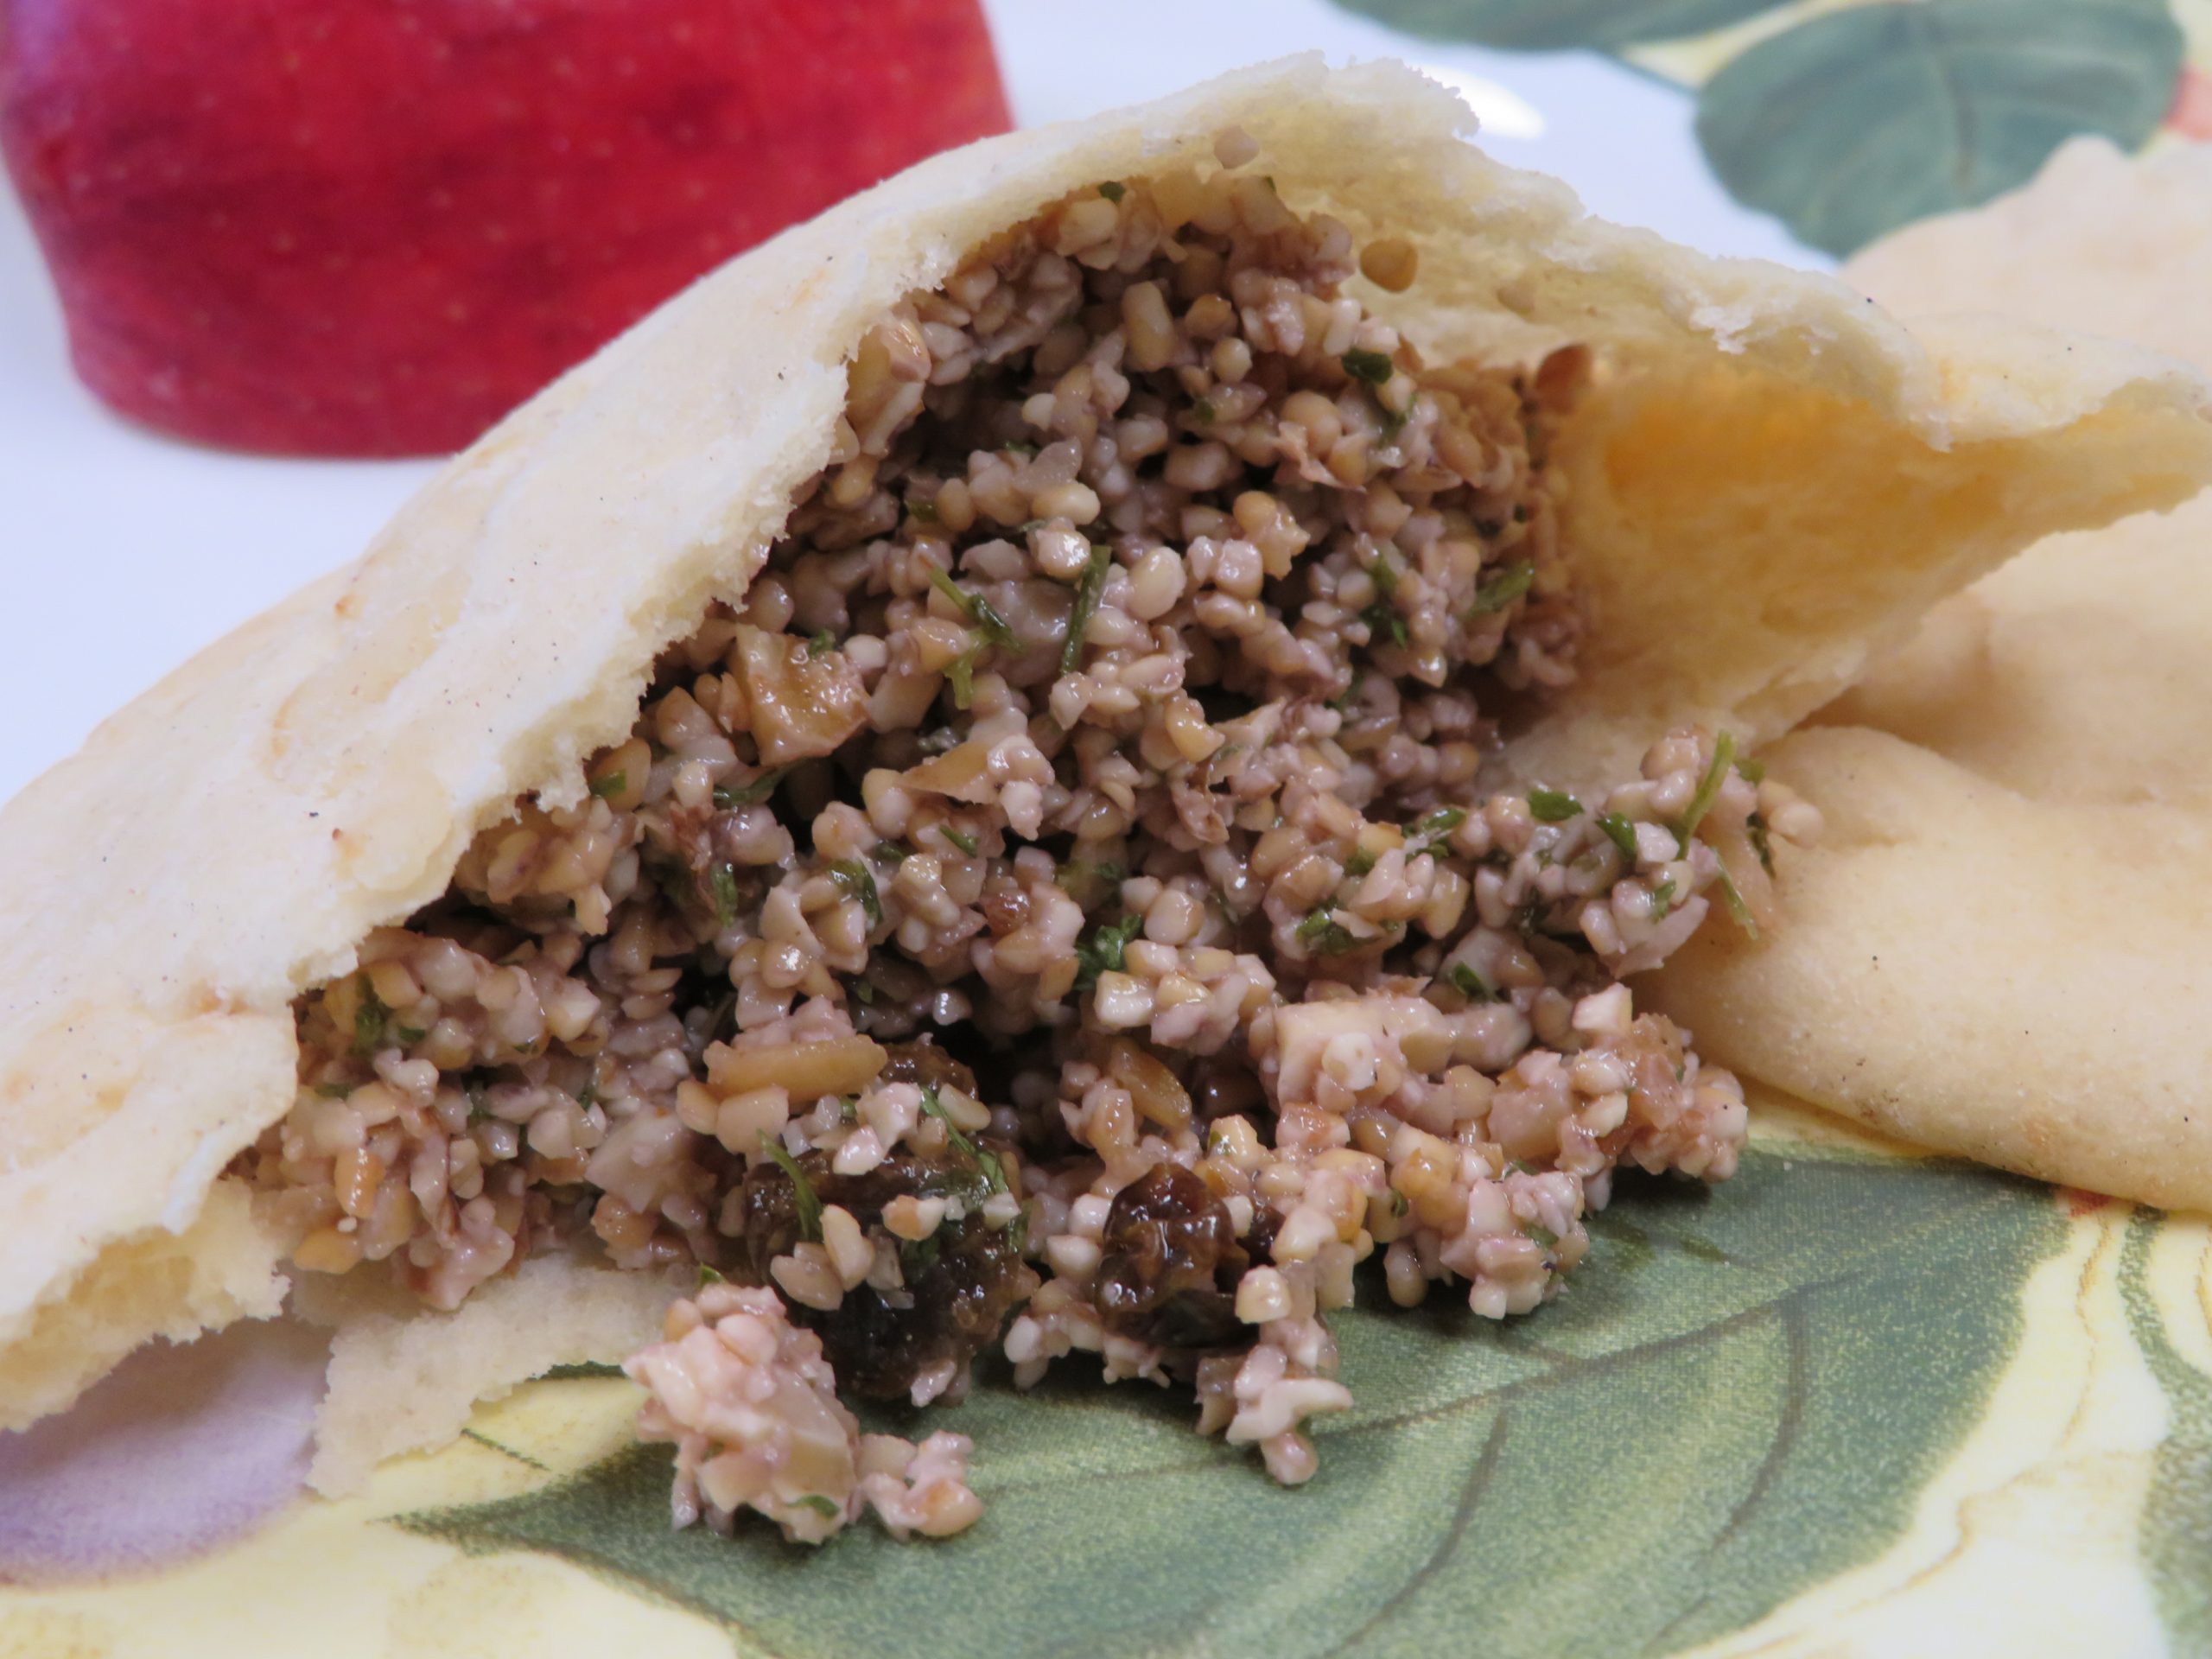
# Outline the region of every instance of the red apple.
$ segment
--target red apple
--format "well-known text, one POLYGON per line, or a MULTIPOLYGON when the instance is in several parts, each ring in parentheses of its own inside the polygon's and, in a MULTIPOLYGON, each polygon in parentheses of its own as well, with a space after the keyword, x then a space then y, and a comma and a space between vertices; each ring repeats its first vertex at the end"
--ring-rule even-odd
POLYGON ((0 145, 60 289, 78 373, 115 409, 173 434, 226 446, 294 454, 389 455, 453 449, 705 269, 918 158, 1007 125, 1004 96, 976 0, 0 0, 0 145))

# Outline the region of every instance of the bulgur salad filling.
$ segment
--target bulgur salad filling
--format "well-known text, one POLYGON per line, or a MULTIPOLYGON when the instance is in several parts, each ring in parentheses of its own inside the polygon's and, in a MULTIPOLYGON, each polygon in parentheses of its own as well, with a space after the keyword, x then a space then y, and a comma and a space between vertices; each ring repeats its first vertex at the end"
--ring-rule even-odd
POLYGON ((1306 1421, 1349 1405, 1325 1314, 1351 1302, 1370 1256, 1389 1300, 1412 1306, 1440 1281, 1492 1319, 1535 1309, 1582 1260, 1618 1166, 1726 1179, 1746 1133, 1743 1093, 1621 982, 1658 963, 1720 907, 1749 929, 1771 918, 1770 838, 1809 839, 1818 817, 1715 732, 1674 731, 1605 795, 1488 786, 1502 717, 1572 679, 1580 624, 1546 448, 1593 370, 1580 347, 1529 366, 1430 363, 1345 289, 1356 271, 1388 293, 1417 280, 1415 251, 1288 207, 1233 131, 1210 170, 1107 183, 1058 204, 878 321, 855 353, 835 449, 747 591, 664 654, 630 737, 590 760, 579 805, 524 802, 475 840, 440 902, 366 940, 358 969, 299 1001, 300 1090, 295 1109, 240 1160, 308 1272, 385 1271, 441 1310, 534 1253, 583 1247, 624 1268, 698 1271, 629 1372, 649 1390, 639 1433, 676 1446, 675 1521, 729 1527, 747 1507, 812 1543, 869 1511, 897 1535, 952 1534, 977 1518, 963 1435, 865 1435, 841 1398, 957 1402, 979 1356, 1001 1355, 1022 1388, 1076 1351, 1117 1378, 1194 1387, 1198 1421, 1294 1484, 1316 1471, 1306 1421))

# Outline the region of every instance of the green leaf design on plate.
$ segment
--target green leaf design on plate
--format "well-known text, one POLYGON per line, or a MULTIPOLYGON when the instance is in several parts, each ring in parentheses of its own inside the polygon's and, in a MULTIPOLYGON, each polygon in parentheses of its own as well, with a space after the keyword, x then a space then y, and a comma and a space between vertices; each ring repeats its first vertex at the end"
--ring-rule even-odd
POLYGON ((2183 54, 2183 36, 2163 0, 1915 0, 1860 6, 1818 16, 1755 45, 1720 69, 1700 92, 1696 131, 1716 174, 1738 200, 1780 217, 1802 241, 1840 256, 1912 219, 1981 203, 2029 180, 2056 145, 2076 133, 2100 133, 2131 149, 2149 137, 2171 103, 2183 54))
POLYGON ((1339 1315, 1344 1372, 1361 1406, 1319 1428, 1321 1473, 1303 1491, 1274 1488, 1249 1457, 1192 1435, 1188 1394, 1056 1376, 1028 1397, 987 1382, 963 1406, 901 1427, 957 1427, 976 1439, 974 1484, 989 1508, 975 1530, 949 1543, 897 1546, 865 1524, 814 1553, 748 1525, 732 1539, 668 1529, 666 1448, 637 1448, 520 1498, 402 1517, 401 1525, 479 1550, 543 1549, 724 1622, 741 1652, 891 1656, 1269 1652, 1478 1651, 1493 1656, 1664 1652, 1741 1627, 1802 1589, 1875 1554, 1897 1534, 1921 1487, 1974 1421, 2018 1337, 2020 1284, 2063 1230, 2044 1190, 1978 1170, 1796 1148, 1750 1154, 1738 1178, 1712 1195, 1680 1184, 1638 1183, 1592 1225, 1596 1252, 1560 1300, 1532 1318, 1493 1326, 1440 1296, 1420 1313, 1339 1315))
POLYGON ((2141 1521, 2141 1549, 2160 1612, 2179 1652, 2212 1650, 2212 1579, 2205 1570, 2212 1555, 2212 1380, 2174 1349, 2148 1287, 2148 1258, 2160 1222, 2154 1212, 2139 1211, 2131 1221, 2120 1262, 2120 1285, 2130 1330, 2167 1400, 2171 1421, 2156 1456, 2152 1480, 2141 1521))
POLYGON ((1692 37, 1721 29, 1771 10, 1779 0, 1338 0, 1339 4, 1408 34, 1435 40, 1471 41, 1505 49, 1555 50, 1585 47, 1603 49, 1692 37))

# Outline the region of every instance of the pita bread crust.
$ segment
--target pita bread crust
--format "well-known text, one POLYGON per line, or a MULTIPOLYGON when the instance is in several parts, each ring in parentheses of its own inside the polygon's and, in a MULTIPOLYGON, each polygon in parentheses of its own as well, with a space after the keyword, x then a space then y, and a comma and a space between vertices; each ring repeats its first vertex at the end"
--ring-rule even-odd
POLYGON ((1929 352, 1835 282, 1750 262, 1713 261, 1586 218, 1562 186, 1497 165, 1460 141, 1473 122, 1449 92, 1392 65, 1335 71, 1300 59, 1236 74, 1144 108, 990 141, 925 163, 716 271, 542 394, 440 474, 358 561, 201 653, 0 812, 1 918, 12 944, 0 985, 0 1361, 37 1377, 0 1400, 0 1427, 62 1404, 135 1325, 119 1313, 97 1350, 22 1346, 57 1306, 105 1298, 106 1253, 191 1228, 219 1170, 291 1101, 290 1000, 351 965, 359 939, 436 897, 471 836, 524 793, 577 799, 581 758, 626 732, 655 654, 758 569, 798 487, 828 456, 849 349, 898 296, 941 282, 967 251, 1075 188, 1209 159, 1220 129, 1247 128, 1289 201, 1414 239, 1422 276, 1404 311, 1432 355, 1496 340, 1587 339, 1605 346, 1641 425, 1599 397, 1567 446, 1605 641, 1575 697, 1526 741, 1522 763, 1567 773, 1632 753, 1669 716, 1741 710, 1763 734, 1843 682, 1872 641, 2029 539, 2186 496, 2212 469, 2200 382, 2131 352, 1982 340, 1929 352), (1690 419, 1719 386, 1756 416, 1675 486, 1659 474, 1669 419, 1690 419), (1808 434, 1831 417, 1849 430, 1846 488, 1804 474, 1827 458, 1808 434), (1891 472, 1910 477, 1915 512, 1859 517, 1891 472), (1642 607, 1679 582, 1700 601, 1642 607), (1775 525, 1810 538, 1783 551, 1775 525), (1853 599, 1824 590, 1847 572, 1853 599))
MULTIPOLYGON (((1654 998, 1694 1029, 1707 1056, 1920 1143, 2052 1179, 2174 1208, 2212 1208, 2212 1051, 2203 1025, 2212 894, 2203 878, 2212 829, 2212 499, 2040 543, 1931 613, 1908 645, 1821 715, 1822 724, 1773 750, 1769 765, 1828 812, 1830 835, 1783 865, 1789 926, 1761 946, 1711 930, 1661 973, 1654 998)), ((1942 318, 1966 303, 2129 336, 2212 368, 2212 151, 2188 145, 2140 162, 2087 138, 2062 147, 2031 187, 1986 207, 1913 226, 1860 256, 1847 274, 1904 315, 1942 318)))

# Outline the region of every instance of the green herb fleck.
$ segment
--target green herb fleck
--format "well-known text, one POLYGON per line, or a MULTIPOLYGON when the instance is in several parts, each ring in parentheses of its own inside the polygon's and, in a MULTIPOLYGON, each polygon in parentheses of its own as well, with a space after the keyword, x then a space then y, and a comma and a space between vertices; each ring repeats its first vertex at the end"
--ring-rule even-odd
POLYGON ((942 1103, 938 1085, 933 1084, 924 1086, 921 1109, 925 1116, 934 1117, 943 1124, 950 1144, 982 1170, 993 1193, 1011 1192, 1001 1159, 994 1153, 976 1144, 956 1125, 942 1103))
POLYGON ((1329 956, 1345 954, 1359 947, 1362 941, 1336 919, 1328 906, 1319 906, 1300 920, 1294 931, 1294 937, 1317 954, 1329 956))
POLYGON ((1734 759, 1735 745, 1732 733, 1723 730, 1716 739, 1713 759, 1679 824, 1675 829, 1680 848, 1685 854, 1700 822, 1715 802, 1734 759))
POLYGON ((1730 916, 1754 943, 1759 939, 1759 930, 1746 902, 1729 872, 1724 867, 1718 874, 1717 882, 1730 916))
POLYGON ((979 647, 971 649, 954 659, 945 669, 946 678, 952 690, 956 709, 965 710, 970 707, 973 696, 973 673, 979 647))
POLYGON ((340 1083, 324 1082, 314 1085, 314 1092, 321 1097, 336 1099, 347 1097, 351 1093, 354 1085, 340 1083))
POLYGON ((1339 712, 1348 711, 1357 702, 1363 683, 1363 672, 1355 668, 1344 690, 1336 697, 1330 700, 1328 707, 1339 712))
POLYGON ((1019 646, 1019 639, 1001 614, 981 595, 966 591, 946 572, 931 566, 928 575, 932 585, 948 598, 976 628, 988 644, 1010 648, 1019 646))
POLYGON ((626 771, 618 770, 590 781, 588 787, 590 795, 594 798, 604 799, 623 792, 627 787, 626 771))
POLYGON ((702 1289, 711 1285, 728 1283, 726 1276, 711 1266, 701 1262, 697 1268, 697 1288, 702 1289))
POLYGON ((833 652, 836 646, 836 640, 831 630, 823 627, 810 638, 807 647, 809 658, 818 658, 833 652))
POLYGON ((805 1239, 818 1243, 823 1239, 822 1222, 823 1206, 803 1168, 781 1143, 765 1130, 760 1134, 760 1147, 791 1182, 801 1235, 805 1239))
POLYGON ((1535 574, 1533 564, 1525 561, 1512 563, 1479 586, 1468 614, 1470 620, 1501 612, 1529 592, 1535 574))
POLYGON ((1775 869, 1770 830, 1762 812, 1754 812, 1747 818, 1747 834, 1754 850, 1765 871, 1771 876, 1775 869))
POLYGON ((1444 806, 1432 810, 1408 827, 1408 834, 1421 840, 1423 844, 1415 849, 1415 855, 1441 856, 1438 843, 1441 842, 1465 823, 1468 815, 1465 809, 1455 806, 1444 806))
POLYGON ((1766 775, 1766 767, 1764 761, 1755 758, 1745 757, 1736 760, 1736 771, 1747 781, 1756 785, 1763 782, 1766 775))
POLYGON ((1522 1160, 1514 1159, 1508 1161, 1506 1168, 1509 1173, 1517 1173, 1525 1176, 1534 1174, 1532 1167, 1522 1160))
POLYGON ((588 1110, 597 1102, 597 1087, 595 1076, 588 1079, 574 1096, 579 1107, 588 1110))
POLYGON ((939 833, 945 841, 963 853, 970 856, 977 855, 980 849, 980 840, 976 836, 959 830, 949 823, 939 825, 939 833))
POLYGON ((1344 876, 1348 879, 1355 879, 1364 876, 1373 869, 1376 861, 1375 855, 1365 849, 1356 847, 1343 866, 1344 876))
POLYGON ((838 887, 849 896, 859 899, 870 928, 882 925, 884 912, 873 874, 865 864, 856 860, 842 860, 830 864, 830 873, 838 887))
POLYGON ((1390 1192, 1389 1212, 1394 1218, 1402 1218, 1410 1212, 1410 1202, 1404 1193, 1393 1188, 1390 1192))
POLYGON ((719 863, 714 867, 710 879, 716 916, 721 927, 726 929, 734 925, 738 913, 740 893, 734 867, 728 863, 719 863))
POLYGON ((795 1504, 814 1510, 826 1518, 836 1519, 842 1517, 843 1511, 840 1506, 825 1496, 818 1494, 808 1494, 793 1500, 795 1504))
POLYGON ((388 1012, 378 997, 367 976, 364 973, 359 979, 360 994, 355 1014, 353 1047, 357 1055, 372 1055, 383 1046, 388 1012))
POLYGON ((1017 440, 1007 442, 999 446, 1001 451, 1008 452, 1027 457, 1033 457, 1039 453, 1038 447, 1034 442, 1017 440))
POLYGON ((1623 815, 1617 813, 1606 813, 1596 817, 1597 825, 1631 865, 1637 861, 1637 852, 1633 824, 1623 815))
POLYGON ((421 1041, 428 1033, 424 1028, 404 1026, 395 1027, 396 1034, 402 1045, 411 1045, 421 1041))
POLYGON ((721 810, 760 804, 771 796, 785 773, 784 768, 762 772, 743 785, 719 785, 713 791, 715 806, 721 810))
POLYGON ((1532 816, 1541 822, 1549 823, 1564 823, 1583 813, 1583 806, 1571 795, 1546 788, 1539 787, 1529 791, 1528 799, 1532 816))
POLYGON ((857 1103, 858 1096, 855 1095, 848 1095, 839 1097, 840 1119, 842 1124, 848 1127, 855 1126, 858 1121, 857 1103))
POLYGON ((874 844, 870 850, 870 856, 881 861, 895 863, 903 861, 909 855, 908 849, 891 841, 882 840, 874 844))
POLYGON ((906 516, 918 524, 932 524, 938 522, 937 503, 926 496, 918 496, 906 504, 906 516))
POLYGON ((1522 1228, 1524 1234, 1548 1253, 1554 1249, 1559 1243, 1558 1236, 1550 1230, 1539 1223, 1530 1222, 1522 1228))
POLYGON ((1195 418, 1201 426, 1211 426, 1217 419, 1217 410, 1211 399, 1201 397, 1196 401, 1193 410, 1195 418))
POLYGON ((1349 377, 1378 388, 1387 384, 1395 374, 1395 365, 1387 353, 1354 347, 1340 356, 1340 365, 1349 377))
POLYGON ((1393 643, 1402 648, 1409 643, 1409 633, 1404 619, 1398 613, 1387 598, 1379 596, 1359 613, 1359 620, 1368 626, 1371 642, 1377 634, 1387 634, 1393 643))
POLYGON ((1105 973, 1124 970, 1126 948, 1142 928, 1142 916, 1128 915, 1114 923, 1100 925, 1089 941, 1079 941, 1076 948, 1079 969, 1076 983, 1078 989, 1090 988, 1105 973))
POLYGON ((1650 918, 1655 924, 1663 920, 1671 911, 1675 895, 1675 884, 1671 878, 1660 882, 1652 891, 1650 918))
POLYGON ((902 1242, 899 1248, 902 1279, 910 1284, 925 1274, 938 1262, 941 1253, 941 1228, 918 1241, 902 1242))
POLYGON ((1110 181, 1101 184, 1097 188, 1097 194, 1110 202, 1118 203, 1125 197, 1127 186, 1119 181, 1110 181))
POLYGON ((1386 555, 1378 555, 1375 563, 1368 568, 1368 573, 1380 593, 1387 598, 1395 599, 1400 587, 1401 574, 1386 555))
POLYGON ((876 990, 871 983, 864 979, 854 982, 852 988, 855 998, 864 1006, 873 1006, 876 999, 876 990))
POLYGON ((1090 562, 1077 588, 1059 664, 1062 674, 1075 672, 1081 664, 1086 628, 1096 613, 1112 562, 1111 549, 1103 543, 1093 543, 1090 562))
POLYGON ((1446 979, 1469 1001, 1486 1001, 1497 1000, 1497 993, 1471 965, 1465 962, 1453 962, 1446 970, 1446 979))

